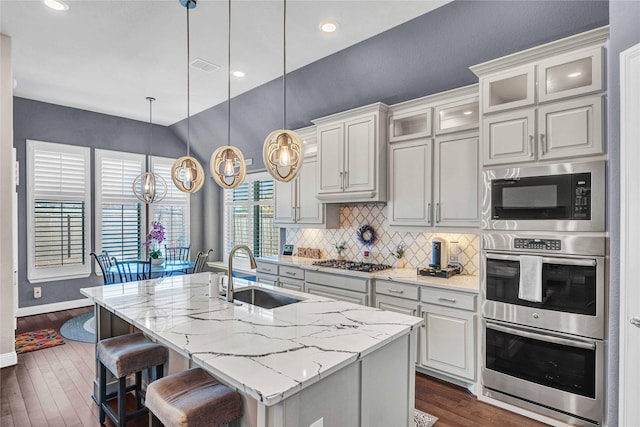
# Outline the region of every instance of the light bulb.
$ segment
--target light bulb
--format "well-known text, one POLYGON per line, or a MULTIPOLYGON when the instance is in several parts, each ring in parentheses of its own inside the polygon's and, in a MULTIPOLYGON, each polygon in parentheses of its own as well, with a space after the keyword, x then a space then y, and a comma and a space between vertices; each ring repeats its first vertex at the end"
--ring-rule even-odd
POLYGON ((291 162, 291 157, 289 148, 287 146, 283 146, 277 151, 279 151, 278 160, 279 165, 283 167, 288 166, 290 166, 291 162))
POLYGON ((224 166, 224 173, 223 171, 224 176, 229 177, 233 176, 235 173, 235 168, 233 160, 230 156, 225 159, 224 166))

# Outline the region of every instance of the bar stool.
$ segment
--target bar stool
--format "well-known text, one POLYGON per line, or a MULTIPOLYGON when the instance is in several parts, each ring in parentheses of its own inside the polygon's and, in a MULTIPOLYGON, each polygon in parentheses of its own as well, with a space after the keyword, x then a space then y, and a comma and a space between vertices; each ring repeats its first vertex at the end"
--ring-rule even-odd
POLYGON ((156 367, 156 378, 161 378, 163 374, 163 365, 167 361, 168 353, 166 348, 149 340, 141 333, 134 333, 101 340, 97 345, 96 354, 99 363, 100 377, 99 402, 99 418, 101 425, 105 420, 105 414, 109 416, 116 425, 123 426, 130 420, 148 413, 148 409, 142 406, 142 400, 144 396, 142 389, 142 371, 148 369, 150 381, 152 379, 151 368, 156 367), (127 415, 125 399, 128 391, 135 391, 137 409, 127 415), (107 377, 106 373, 107 369, 118 379, 118 388, 116 392, 107 395, 107 377), (117 395, 118 414, 107 404, 107 400, 117 395), (135 384, 126 387, 126 377, 131 374, 135 374, 135 384))
POLYGON ((147 388, 147 395, 145 403, 150 412, 150 421, 152 426, 158 426, 158 420, 168 427, 199 427, 220 426, 231 422, 242 416, 241 398, 239 393, 220 383, 201 368, 194 368, 167 376, 150 384, 147 388))

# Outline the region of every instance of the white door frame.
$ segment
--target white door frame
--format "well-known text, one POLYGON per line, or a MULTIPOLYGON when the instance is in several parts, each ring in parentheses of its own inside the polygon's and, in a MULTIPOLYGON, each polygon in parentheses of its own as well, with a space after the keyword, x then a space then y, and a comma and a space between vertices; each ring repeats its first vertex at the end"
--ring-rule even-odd
POLYGON ((640 293, 635 266, 640 258, 640 220, 640 192, 637 187, 640 179, 640 95, 640 43, 620 53, 620 86, 621 154, 620 200, 621 204, 620 241, 620 324, 619 349, 619 426, 629 426, 637 423, 640 418, 640 389, 637 384, 640 379, 640 327, 633 326, 629 321, 635 316, 640 316, 640 293))

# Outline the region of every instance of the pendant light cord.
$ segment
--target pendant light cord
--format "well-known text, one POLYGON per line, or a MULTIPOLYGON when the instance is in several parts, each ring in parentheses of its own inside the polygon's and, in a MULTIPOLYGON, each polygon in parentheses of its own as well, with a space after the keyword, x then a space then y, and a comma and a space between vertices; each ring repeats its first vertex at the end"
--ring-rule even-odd
POLYGON ((190 34, 189 11, 189 7, 190 1, 188 1, 185 7, 186 9, 187 33, 187 90, 187 156, 190 156, 190 62, 190 34))
POLYGON ((149 102, 149 134, 150 144, 149 155, 147 158, 147 172, 151 171, 150 170, 150 159, 152 155, 153 144, 152 129, 152 103, 155 99, 152 97, 147 97, 147 98, 149 102))
POLYGON ((230 146, 231 118, 230 113, 231 115, 231 0, 229 0, 228 3, 228 80, 227 95, 228 93, 227 111, 228 115, 227 120, 227 132, 228 146, 230 146))
POLYGON ((283 130, 287 130, 286 123, 286 110, 287 112, 286 103, 286 0, 284 0, 283 3, 283 130))

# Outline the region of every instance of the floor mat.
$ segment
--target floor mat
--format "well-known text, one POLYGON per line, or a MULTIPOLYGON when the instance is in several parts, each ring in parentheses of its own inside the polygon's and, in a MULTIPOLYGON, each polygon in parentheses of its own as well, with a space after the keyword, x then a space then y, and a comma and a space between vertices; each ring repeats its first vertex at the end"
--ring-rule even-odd
POLYGON ((53 328, 48 328, 35 331, 28 332, 17 335, 15 345, 16 353, 19 354, 65 344, 64 340, 53 328))
POLYGON ((60 329, 60 334, 65 338, 71 340, 89 343, 95 343, 95 319, 94 312, 91 311, 75 317, 64 323, 60 329))
POLYGON ((436 417, 416 409, 414 409, 414 427, 431 427, 437 422, 438 418, 436 417))

